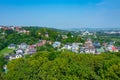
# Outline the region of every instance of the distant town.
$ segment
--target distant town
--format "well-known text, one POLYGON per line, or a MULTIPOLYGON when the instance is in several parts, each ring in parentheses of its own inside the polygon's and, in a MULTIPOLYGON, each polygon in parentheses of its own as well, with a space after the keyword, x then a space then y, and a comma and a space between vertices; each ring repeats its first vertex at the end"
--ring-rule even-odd
MULTIPOLYGON (((111 29, 107 30, 92 30, 88 29, 68 30, 59 29, 43 27, 33 26, 0 26, 0 73, 0 78, 8 79, 12 80, 14 75, 18 74, 17 75, 14 79, 15 80, 19 80, 23 79, 21 77, 22 77, 27 80, 31 79, 34 80, 34 79, 38 80, 40 79, 44 80, 49 79, 54 80, 55 76, 54 78, 48 77, 44 77, 48 74, 44 74, 44 72, 48 73, 49 72, 51 76, 56 75, 61 75, 66 76, 66 73, 70 75, 74 72, 79 80, 80 79, 81 79, 80 73, 83 77, 86 72, 84 72, 85 70, 88 72, 87 75, 88 77, 89 75, 92 80, 91 75, 93 76, 94 74, 90 74, 92 72, 96 73, 93 80, 99 78, 99 75, 100 76, 102 80, 103 77, 101 75, 107 76, 105 75, 108 75, 104 72, 99 72, 102 70, 108 72, 109 66, 111 65, 118 64, 120 61, 119 57, 120 51, 120 34, 119 30, 115 30, 111 29), (38 75, 38 69, 40 73, 36 78, 34 77, 30 76, 32 73, 32 76, 34 75, 38 75), (29 77, 30 78, 25 78, 27 77, 22 75, 28 75, 29 73, 29 77), (91 69, 89 74, 88 69, 91 69), (56 73, 52 75, 51 73, 56 73), (59 73, 57 72, 60 71, 59 73)), ((117 70, 115 69, 117 68, 112 68, 112 69, 114 73, 114 69, 117 70)), ((69 78, 74 78, 76 80, 76 77, 71 77, 69 78)), ((61 79, 61 77, 55 77, 57 78, 61 79)), ((84 79, 89 79, 85 77, 84 79)))
MULTIPOLYGON (((102 37, 109 37, 109 35, 113 35, 114 38, 116 35, 120 35, 120 32, 116 31, 104 31, 103 33, 95 32, 89 32, 88 30, 84 31, 80 30, 82 31, 62 31, 62 30, 58 32, 56 36, 56 33, 55 36, 49 36, 52 34, 50 33, 49 32, 49 27, 47 32, 47 30, 44 30, 48 28, 40 28, 40 29, 45 31, 43 32, 37 31, 39 28, 40 27, 36 27, 37 29, 36 28, 37 33, 35 34, 40 37, 37 37, 38 41, 32 42, 35 44, 29 44, 23 41, 23 42, 15 44, 17 42, 13 42, 6 45, 6 44, 2 44, 7 46, 5 48, 1 49, 1 51, 0 53, 3 54, 6 59, 11 60, 23 57, 28 54, 31 55, 37 53, 39 47, 45 46, 47 44, 52 48, 56 50, 61 51, 67 50, 73 52, 75 52, 77 54, 100 54, 106 52, 119 52, 120 50, 120 44, 118 40, 110 40, 108 41, 102 40, 98 38, 102 35, 102 37), (8 51, 2 53, 7 47, 8 51), (50 37, 53 37, 55 39, 50 39, 50 37), (59 38, 61 39, 56 39, 59 38), (71 38, 71 42, 70 40, 71 38), (42 36, 39 36, 40 35, 42 36), (42 37, 44 38, 41 38, 42 37)), ((0 35, 1 35, 0 39, 4 39, 4 37, 13 33, 22 35, 22 34, 26 35, 30 35, 32 30, 30 30, 35 28, 33 27, 29 27, 11 26, 0 26, 0 35)), ((17 38, 11 37, 15 40, 17 38)), ((105 39, 107 40, 107 38, 105 39)))
POLYGON ((0 18, 0 80, 120 80, 120 0, 0 0, 0 11, 1 9, 0 18))

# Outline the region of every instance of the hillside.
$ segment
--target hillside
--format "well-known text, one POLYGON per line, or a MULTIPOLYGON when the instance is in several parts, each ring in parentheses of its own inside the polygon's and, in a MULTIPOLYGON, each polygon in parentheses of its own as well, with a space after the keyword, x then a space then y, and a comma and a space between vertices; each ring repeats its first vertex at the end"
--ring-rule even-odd
POLYGON ((104 33, 102 32, 97 32, 81 31, 81 32, 61 30, 52 28, 38 27, 14 27, 14 29, 10 27, 3 27, 0 31, 0 80, 120 80, 120 68, 119 70, 120 64, 120 44, 118 34, 112 34, 114 35, 104 33))
POLYGON ((112 54, 112 53, 96 55, 90 54, 77 54, 70 52, 67 51, 63 52, 47 52, 43 51, 45 52, 39 52, 36 54, 31 56, 26 56, 26 58, 22 58, 11 61, 8 64, 7 73, 2 76, 4 79, 2 80, 120 80, 120 53, 118 53, 112 54))

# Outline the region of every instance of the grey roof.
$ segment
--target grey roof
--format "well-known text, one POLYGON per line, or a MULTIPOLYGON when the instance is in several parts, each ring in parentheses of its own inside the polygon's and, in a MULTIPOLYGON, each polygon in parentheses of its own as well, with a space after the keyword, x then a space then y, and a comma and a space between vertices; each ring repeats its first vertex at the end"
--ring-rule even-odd
POLYGON ((28 45, 25 43, 21 43, 21 45, 28 45))
POLYGON ((17 45, 13 44, 10 44, 9 47, 15 47, 17 45))
POLYGON ((31 54, 36 53, 37 50, 35 49, 29 49, 28 52, 28 54, 31 54))

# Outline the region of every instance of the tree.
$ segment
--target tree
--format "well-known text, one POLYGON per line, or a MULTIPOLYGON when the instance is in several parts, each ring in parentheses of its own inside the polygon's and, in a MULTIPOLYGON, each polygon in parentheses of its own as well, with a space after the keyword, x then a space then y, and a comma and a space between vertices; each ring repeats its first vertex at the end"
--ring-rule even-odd
POLYGON ((67 79, 72 80, 74 79, 79 80, 83 79, 84 80, 96 80, 107 79, 112 80, 116 79, 118 80, 120 79, 119 74, 120 76, 120 68, 119 70, 120 64, 120 59, 119 61, 120 56, 116 54, 102 54, 98 55, 86 54, 76 54, 68 51, 62 52, 54 52, 56 51, 50 52, 45 51, 41 52, 41 51, 34 55, 33 55, 30 57, 23 58, 11 61, 12 62, 8 63, 8 68, 9 70, 7 74, 5 75, 4 76, 5 80, 22 80, 20 79, 27 80, 33 80, 33 79, 37 80, 41 79, 40 80, 52 79, 59 80, 57 79, 63 80, 67 79))

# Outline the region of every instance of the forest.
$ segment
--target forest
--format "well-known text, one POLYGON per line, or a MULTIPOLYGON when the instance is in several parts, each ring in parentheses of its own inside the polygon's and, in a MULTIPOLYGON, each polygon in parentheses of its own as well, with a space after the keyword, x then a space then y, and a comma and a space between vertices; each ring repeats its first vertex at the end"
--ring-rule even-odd
POLYGON ((32 55, 33 56, 27 55, 23 58, 18 59, 10 61, 8 64, 7 69, 7 73, 1 74, 0 76, 1 80, 120 80, 120 53, 103 53, 99 55, 87 54, 78 54, 67 51, 62 52, 60 51, 55 51, 49 52, 45 51, 41 51, 36 54, 32 55))

